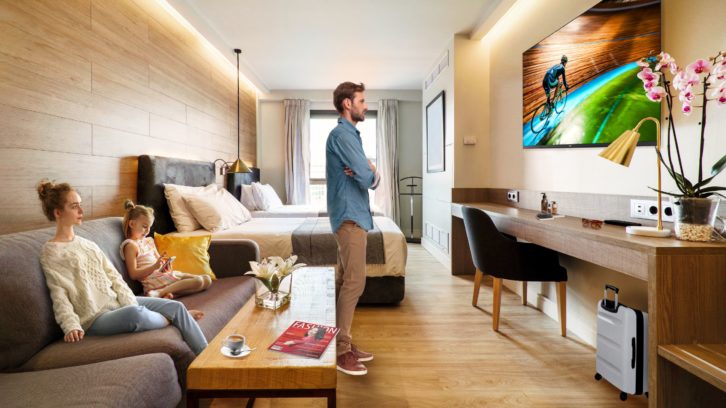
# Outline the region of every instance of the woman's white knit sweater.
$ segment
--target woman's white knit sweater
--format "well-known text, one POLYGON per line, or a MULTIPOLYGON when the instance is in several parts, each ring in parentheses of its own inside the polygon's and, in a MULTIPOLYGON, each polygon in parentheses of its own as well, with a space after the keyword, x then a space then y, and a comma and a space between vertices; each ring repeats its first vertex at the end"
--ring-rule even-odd
POLYGON ((71 242, 47 242, 42 249, 41 263, 52 300, 55 318, 65 334, 73 330, 87 330, 100 314, 124 306, 138 304, 134 295, 119 273, 98 246, 93 242, 76 235, 71 242))

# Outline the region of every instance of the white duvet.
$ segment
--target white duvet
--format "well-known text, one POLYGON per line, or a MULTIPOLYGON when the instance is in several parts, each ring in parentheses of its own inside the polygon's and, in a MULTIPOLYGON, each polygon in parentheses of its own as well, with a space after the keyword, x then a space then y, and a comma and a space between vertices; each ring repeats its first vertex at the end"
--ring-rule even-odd
MULTIPOLYGON (((276 256, 287 257, 292 254, 292 232, 304 222, 306 218, 254 218, 244 224, 222 231, 212 233, 212 240, 241 239, 249 239, 255 241, 260 246, 261 257, 276 256)), ((385 258, 385 264, 367 264, 367 276, 371 277, 390 276, 404 276, 407 257, 407 246, 404 235, 391 218, 375 216, 373 220, 383 235, 385 258)), ((175 232, 171 235, 184 236, 202 235, 211 234, 206 229, 189 232, 175 232)))

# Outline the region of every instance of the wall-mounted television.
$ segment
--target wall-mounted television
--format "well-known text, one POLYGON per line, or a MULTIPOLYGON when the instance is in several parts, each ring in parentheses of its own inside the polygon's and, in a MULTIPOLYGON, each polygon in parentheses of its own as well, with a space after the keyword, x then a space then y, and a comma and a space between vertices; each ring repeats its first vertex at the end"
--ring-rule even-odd
MULTIPOLYGON (((649 116, 660 118, 661 104, 647 100, 641 80, 635 77, 640 68, 636 65, 637 61, 661 50, 661 0, 606 0, 599 3, 523 53, 523 148, 605 146, 636 125, 640 119, 649 116), (549 90, 549 104, 546 98, 549 90), (569 88, 565 89, 565 80, 569 88)), ((654 145, 656 140, 655 125, 650 122, 640 128, 640 145, 654 145)))

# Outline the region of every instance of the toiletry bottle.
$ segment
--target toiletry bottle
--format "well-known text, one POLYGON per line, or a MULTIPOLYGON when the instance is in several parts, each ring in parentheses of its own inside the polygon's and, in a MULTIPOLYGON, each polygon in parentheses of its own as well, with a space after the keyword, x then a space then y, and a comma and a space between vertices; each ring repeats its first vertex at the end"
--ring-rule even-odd
POLYGON ((548 200, 546 194, 547 193, 540 193, 542 194, 541 207, 541 213, 548 213, 548 200))
POLYGON ((557 202, 556 201, 552 201, 551 206, 551 214, 553 215, 557 215, 558 210, 557 206, 557 202))

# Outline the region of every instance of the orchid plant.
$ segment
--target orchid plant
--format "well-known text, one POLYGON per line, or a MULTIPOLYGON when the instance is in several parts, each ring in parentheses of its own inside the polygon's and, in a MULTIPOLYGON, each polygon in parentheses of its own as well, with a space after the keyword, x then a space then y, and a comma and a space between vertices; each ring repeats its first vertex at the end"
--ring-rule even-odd
POLYGON ((307 265, 305 264, 295 264, 298 258, 295 254, 286 259, 278 256, 273 256, 263 259, 260 263, 251 261, 250 266, 252 270, 245 273, 245 275, 250 275, 257 279, 272 293, 276 293, 279 291, 280 283, 288 276, 298 269, 307 265))
POLYGON ((642 69, 637 75, 643 82, 646 95, 651 101, 660 102, 665 99, 668 109, 667 162, 659 151, 659 160, 664 164, 677 186, 679 193, 661 191, 661 193, 676 197, 697 198, 706 198, 715 195, 726 198, 721 192, 726 191, 726 187, 717 186, 707 187, 726 166, 726 154, 712 166, 710 175, 704 178, 703 169, 703 157, 708 102, 715 102, 720 106, 726 105, 726 52, 721 51, 714 57, 706 59, 698 59, 683 69, 677 65, 676 61, 668 53, 662 52, 657 56, 651 56, 638 62, 642 69), (678 99, 681 105, 681 112, 685 115, 690 115, 694 108, 701 108, 699 165, 697 182, 693 183, 685 175, 672 111, 674 107, 674 90, 678 92, 678 99), (674 147, 678 168, 674 164, 671 146, 674 147), (670 81, 666 78, 667 72, 673 77, 670 81))

